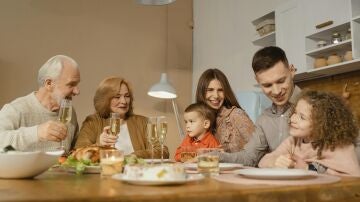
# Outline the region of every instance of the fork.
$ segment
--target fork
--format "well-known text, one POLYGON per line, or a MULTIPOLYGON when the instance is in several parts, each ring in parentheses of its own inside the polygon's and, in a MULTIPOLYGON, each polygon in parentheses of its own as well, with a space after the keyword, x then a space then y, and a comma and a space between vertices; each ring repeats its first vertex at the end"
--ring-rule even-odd
POLYGON ((295 152, 296 146, 297 146, 299 141, 298 142, 298 138, 294 138, 294 143, 295 144, 291 145, 290 151, 288 151, 290 155, 290 157, 292 160, 295 152))

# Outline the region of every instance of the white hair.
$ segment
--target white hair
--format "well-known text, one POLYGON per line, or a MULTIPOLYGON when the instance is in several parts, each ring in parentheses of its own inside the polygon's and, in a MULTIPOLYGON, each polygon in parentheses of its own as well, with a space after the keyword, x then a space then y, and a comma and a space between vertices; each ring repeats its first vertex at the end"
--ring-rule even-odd
POLYGON ((56 55, 51 58, 39 69, 38 76, 38 83, 40 87, 43 86, 44 86, 44 82, 48 79, 54 80, 58 78, 60 74, 64 64, 63 65, 64 61, 71 63, 74 68, 78 69, 78 65, 76 61, 70 57, 69 56, 61 55, 56 55))

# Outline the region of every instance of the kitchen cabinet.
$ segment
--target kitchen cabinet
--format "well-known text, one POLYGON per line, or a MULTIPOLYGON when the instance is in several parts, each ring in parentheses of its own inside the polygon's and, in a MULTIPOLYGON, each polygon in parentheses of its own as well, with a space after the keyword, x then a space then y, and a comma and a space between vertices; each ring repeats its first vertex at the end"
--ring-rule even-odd
POLYGON ((294 65, 297 70, 297 74, 306 71, 305 58, 304 54, 305 48, 304 31, 304 25, 303 21, 301 17, 302 13, 301 4, 298 0, 291 0, 277 7, 275 11, 276 27, 276 45, 284 50, 287 56, 289 63, 294 65))
MULTIPOLYGON (((261 37, 259 33, 256 34, 256 38, 252 41, 254 45, 260 46, 262 47, 271 46, 275 46, 276 44, 275 31, 272 31, 263 35, 261 37)), ((266 20, 275 20, 275 11, 272 11, 260 17, 251 22, 254 26, 255 27, 266 20)), ((276 25, 275 26, 276 28, 276 25)))
POLYGON ((274 17, 276 26, 275 44, 285 50, 290 63, 293 63, 298 70, 295 76, 295 82, 319 78, 353 71, 360 70, 360 0, 318 0, 314 1, 308 0, 289 0, 277 6, 274 17), (316 58, 327 58, 333 55, 339 55, 341 62, 317 68, 313 68, 316 58), (340 33, 341 42, 336 43, 332 43, 332 37, 334 33, 340 33), (344 55, 351 53, 353 60, 344 60, 344 55), (316 25, 331 21, 328 25, 320 27, 316 25), (320 47, 318 44, 325 40, 326 45, 320 47), (351 33, 349 38, 348 32, 351 33))
MULTIPOLYGON (((295 82, 312 79, 359 70, 360 70, 360 38, 359 40, 360 32, 360 0, 344 0, 338 1, 328 0, 329 5, 326 8, 330 7, 327 12, 324 12, 316 15, 322 16, 316 18, 313 20, 308 19, 305 24, 305 26, 309 31, 312 27, 313 30, 306 32, 311 34, 305 35, 305 50, 307 70, 296 75, 295 78, 295 82), (340 62, 335 64, 329 64, 318 68, 314 68, 316 59, 323 58, 327 59, 329 62, 329 56, 335 55, 340 58, 340 62), (315 30, 316 23, 316 19, 323 19, 332 20, 333 24, 315 30), (339 33, 341 41, 336 43, 332 42, 334 33, 339 33), (352 52, 352 60, 346 60, 344 56, 352 52), (318 46, 319 41, 325 41, 326 45, 322 47, 318 46), (331 11, 333 15, 327 13, 331 11), (350 32, 351 37, 347 37, 350 32), (340 2, 343 4, 336 4, 340 2)), ((303 9, 309 8, 309 2, 305 0, 303 9)), ((303 11, 308 15, 310 11, 303 11)), ((323 0, 321 0, 314 5, 316 5, 323 0)))
POLYGON ((344 23, 349 22, 350 16, 350 0, 300 0, 303 5, 303 11, 302 13, 305 24, 305 32, 304 32, 306 36, 314 34, 324 29, 328 29, 328 27, 335 27, 344 23), (331 25, 320 28, 316 28, 316 26, 330 21, 334 22, 331 25))

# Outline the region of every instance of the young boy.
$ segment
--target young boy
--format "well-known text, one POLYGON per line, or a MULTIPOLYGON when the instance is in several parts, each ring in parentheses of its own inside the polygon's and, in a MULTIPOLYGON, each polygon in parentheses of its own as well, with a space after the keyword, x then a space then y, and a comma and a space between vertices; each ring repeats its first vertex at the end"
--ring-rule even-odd
POLYGON ((197 148, 217 148, 220 144, 215 138, 211 131, 215 122, 215 116, 216 118, 215 112, 206 105, 201 103, 196 103, 188 106, 185 110, 184 116, 186 128, 186 132, 187 134, 185 138, 181 144, 177 149, 175 155, 175 160, 184 162, 189 159, 185 158, 181 158, 183 152, 189 151, 189 148, 192 148, 194 155, 197 148))

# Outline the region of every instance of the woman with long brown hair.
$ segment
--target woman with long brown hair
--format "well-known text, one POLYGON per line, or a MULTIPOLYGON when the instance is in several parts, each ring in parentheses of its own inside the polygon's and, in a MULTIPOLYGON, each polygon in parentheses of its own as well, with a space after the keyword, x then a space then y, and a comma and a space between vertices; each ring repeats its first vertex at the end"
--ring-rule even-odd
POLYGON ((241 150, 248 141, 254 130, 254 124, 243 109, 241 107, 238 102, 224 73, 218 69, 208 69, 200 76, 196 93, 196 102, 206 104, 217 112, 215 132, 215 136, 226 152, 236 152, 241 150))

